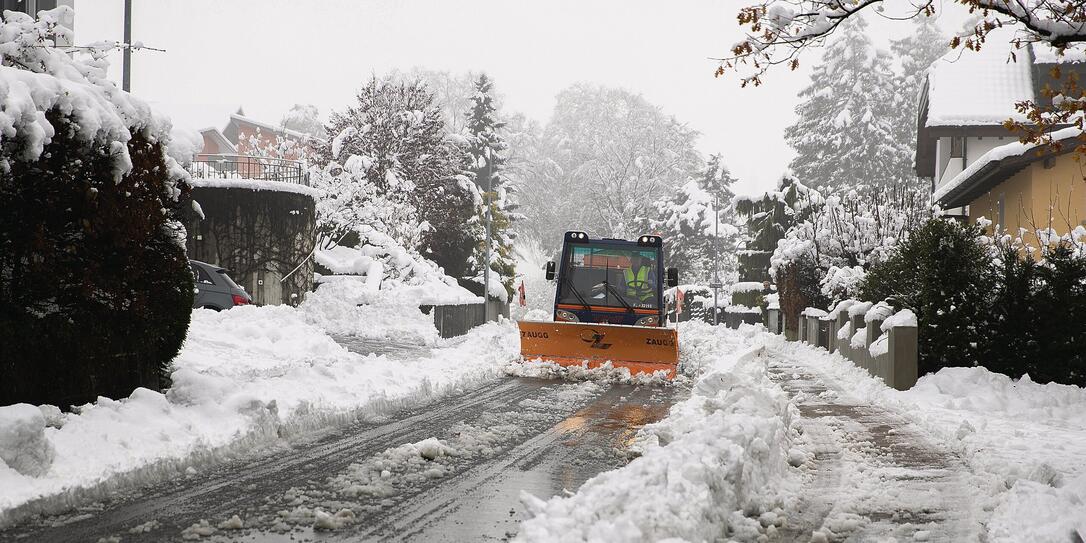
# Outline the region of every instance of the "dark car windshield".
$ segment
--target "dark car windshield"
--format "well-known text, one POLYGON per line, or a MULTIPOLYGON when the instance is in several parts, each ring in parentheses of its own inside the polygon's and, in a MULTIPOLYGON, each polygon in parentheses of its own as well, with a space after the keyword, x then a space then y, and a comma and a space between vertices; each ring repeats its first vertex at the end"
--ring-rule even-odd
POLYGON ((605 244, 574 245, 569 252, 565 268, 568 280, 563 279, 559 286, 559 303, 581 305, 574 288, 590 306, 627 307, 622 302, 636 308, 659 308, 656 286, 658 282, 657 258, 658 249, 654 248, 621 246, 605 244))

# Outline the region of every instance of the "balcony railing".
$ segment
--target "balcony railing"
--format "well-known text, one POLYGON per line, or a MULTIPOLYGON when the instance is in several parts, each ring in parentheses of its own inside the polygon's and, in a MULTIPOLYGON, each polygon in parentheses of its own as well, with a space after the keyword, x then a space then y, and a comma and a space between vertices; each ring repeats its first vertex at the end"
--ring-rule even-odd
POLYGON ((229 179, 262 180, 276 181, 309 185, 309 178, 308 173, 303 162, 294 160, 266 157, 261 157, 241 155, 199 155, 190 165, 188 169, 191 175, 196 178, 211 179, 229 179))

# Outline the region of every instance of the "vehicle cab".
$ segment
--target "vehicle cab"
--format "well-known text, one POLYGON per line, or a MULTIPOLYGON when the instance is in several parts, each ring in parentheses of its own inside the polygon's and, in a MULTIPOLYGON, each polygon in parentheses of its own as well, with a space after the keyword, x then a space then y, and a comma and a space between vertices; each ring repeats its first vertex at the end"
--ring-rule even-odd
POLYGON ((646 234, 632 241, 615 239, 592 239, 584 232, 570 231, 564 237, 560 261, 547 263, 547 280, 557 280, 554 314, 554 321, 598 323, 655 327, 663 325, 665 318, 663 287, 665 280, 669 287, 679 284, 677 269, 663 269, 662 237, 646 234))

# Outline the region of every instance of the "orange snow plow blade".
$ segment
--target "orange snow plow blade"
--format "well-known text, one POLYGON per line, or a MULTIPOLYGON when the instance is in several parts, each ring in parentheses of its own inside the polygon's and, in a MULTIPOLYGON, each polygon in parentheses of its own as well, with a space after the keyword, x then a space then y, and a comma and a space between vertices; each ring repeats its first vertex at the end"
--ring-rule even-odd
POLYGON ((582 366, 587 362, 588 368, 596 368, 610 361, 614 367, 628 368, 631 374, 650 373, 663 370, 669 379, 675 377, 678 361, 678 340, 676 330, 667 328, 582 323, 518 321, 523 360, 541 360, 565 366, 582 366))

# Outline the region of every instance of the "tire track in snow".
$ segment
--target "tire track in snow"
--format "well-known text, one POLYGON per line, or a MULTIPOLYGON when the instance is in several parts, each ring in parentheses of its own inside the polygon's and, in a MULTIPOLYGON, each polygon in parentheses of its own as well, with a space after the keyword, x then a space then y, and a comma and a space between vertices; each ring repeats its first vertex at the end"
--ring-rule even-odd
POLYGON ((668 408, 686 391, 673 387, 615 385, 588 405, 501 455, 488 459, 425 493, 415 500, 380 517, 372 528, 347 538, 351 540, 395 541, 500 541, 514 536, 525 515, 519 497, 522 489, 544 499, 563 492, 574 492, 588 479, 600 472, 620 467, 627 462, 624 452, 639 427, 667 416, 668 408))
POLYGON ((202 519, 215 518, 221 512, 236 512, 247 507, 264 504, 266 498, 343 469, 360 458, 406 442, 418 441, 446 429, 462 419, 467 413, 504 408, 538 394, 539 390, 555 383, 530 379, 494 381, 472 391, 403 413, 385 424, 361 423, 333 430, 312 442, 289 445, 254 458, 228 463, 188 479, 171 481, 116 497, 110 504, 94 503, 69 514, 34 519, 0 533, 0 540, 19 539, 27 541, 74 542, 96 541, 104 537, 117 536, 127 543, 134 541, 163 541, 202 519), (144 533, 129 533, 130 529, 152 521, 157 522, 156 530, 144 533))
POLYGON ((931 439, 903 416, 878 406, 862 404, 798 360, 790 360, 773 352, 769 370, 771 377, 793 398, 800 412, 803 434, 796 445, 808 453, 806 481, 794 510, 787 512, 787 524, 779 530, 781 541, 864 541, 889 539, 927 541, 975 541, 983 538, 977 507, 969 493, 975 484, 973 475, 963 460, 931 439))

